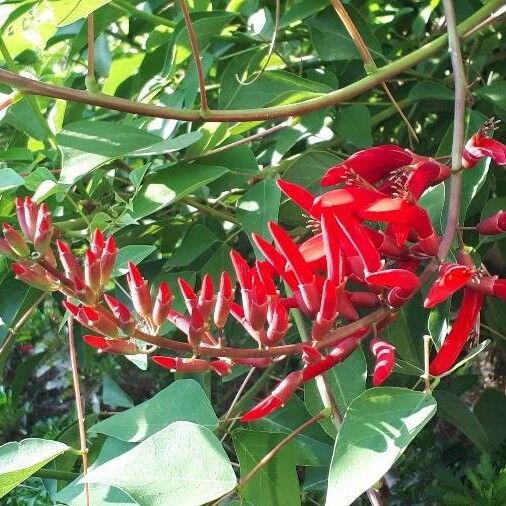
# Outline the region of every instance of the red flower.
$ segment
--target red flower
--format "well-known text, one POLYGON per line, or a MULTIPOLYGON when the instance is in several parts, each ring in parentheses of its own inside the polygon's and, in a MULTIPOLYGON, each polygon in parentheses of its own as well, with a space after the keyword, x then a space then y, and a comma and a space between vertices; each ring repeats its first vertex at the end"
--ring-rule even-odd
POLYGON ((314 199, 311 193, 304 188, 300 186, 280 179, 276 179, 276 184, 285 195, 294 202, 302 209, 308 214, 311 215, 311 208, 312 208, 314 199))
POLYGON ((487 218, 479 223, 476 228, 479 233, 483 235, 493 235, 500 234, 506 232, 506 211, 501 210, 487 218))
POLYGON ((101 353, 105 352, 109 353, 126 355, 139 353, 140 351, 135 344, 127 340, 111 339, 107 339, 103 337, 92 335, 84 335, 83 340, 90 346, 96 349, 101 353))
POLYGON ((347 187, 327 192, 315 199, 311 212, 316 217, 320 216, 324 208, 331 208, 336 210, 343 209, 348 213, 352 214, 380 199, 385 196, 381 192, 352 186, 347 187))
POLYGON ((350 169, 370 183, 374 183, 381 180, 393 170, 411 164, 413 160, 413 155, 407 150, 393 144, 377 146, 359 151, 354 154, 340 164, 328 169, 321 180, 321 186, 328 186, 342 183, 346 174, 350 169))
POLYGON ((380 286, 388 288, 391 288, 387 296, 388 303, 393 307, 398 307, 405 303, 416 291, 420 287, 420 282, 418 278, 413 272, 402 269, 387 269, 367 275, 366 280, 370 285, 380 286))
POLYGON ((162 325, 166 320, 168 315, 171 308, 173 297, 169 285, 165 282, 162 281, 158 287, 158 293, 155 302, 153 310, 153 323, 157 326, 162 325))
POLYGON ((474 167, 482 157, 490 157, 497 165, 506 166, 506 146, 498 141, 486 135, 489 124, 487 124, 482 128, 467 141, 463 151, 462 166, 467 169, 474 167))
POLYGON ((136 265, 129 261, 128 264, 127 282, 129 287, 133 305, 137 313, 144 318, 150 319, 152 312, 152 302, 148 282, 142 276, 136 265))
POLYGON ((424 304, 425 309, 431 308, 449 298, 454 293, 466 285, 474 275, 474 269, 463 265, 446 263, 441 265, 439 269, 439 277, 432 285, 425 299, 424 304))
POLYGON ((443 374, 449 370, 455 363, 470 335, 480 311, 483 300, 483 295, 470 289, 466 288, 464 291, 463 299, 456 318, 449 333, 446 337, 440 349, 430 364, 429 369, 430 374, 434 376, 443 374))
POLYGON ((222 272, 220 282, 220 288, 217 295, 213 318, 215 326, 221 329, 224 327, 228 317, 233 299, 233 292, 231 280, 227 272, 222 272))

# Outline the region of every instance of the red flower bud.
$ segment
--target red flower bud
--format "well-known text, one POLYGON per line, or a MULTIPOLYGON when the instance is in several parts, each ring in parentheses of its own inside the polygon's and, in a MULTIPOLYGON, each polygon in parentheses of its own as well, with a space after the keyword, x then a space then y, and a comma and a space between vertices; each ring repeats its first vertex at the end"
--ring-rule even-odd
POLYGON ((158 289, 158 293, 155 302, 153 312, 153 321, 156 326, 161 326, 166 320, 168 315, 171 308, 173 297, 169 285, 165 282, 162 281, 159 285, 158 289))
POLYGON ((255 271, 252 281, 251 289, 241 289, 242 300, 243 304, 245 318, 254 330, 260 330, 264 325, 267 317, 268 305, 267 295, 264 287, 255 271))
POLYGON ((139 348, 133 343, 127 340, 111 339, 107 339, 103 337, 91 335, 84 335, 83 340, 90 346, 98 350, 99 354, 104 352, 125 355, 136 354, 140 352, 139 348))
POLYGON ((222 272, 220 282, 220 288, 217 295, 213 318, 215 326, 220 329, 224 327, 228 317, 233 299, 233 292, 230 277, 227 272, 222 272))
POLYGON ((13 259, 17 258, 17 256, 13 250, 11 248, 9 244, 4 238, 0 238, 0 255, 2 255, 6 257, 6 258, 13 259))
POLYGON ((31 234, 26 222, 25 215, 25 208, 24 203, 22 199, 16 196, 15 201, 16 213, 18 222, 21 230, 23 234, 27 240, 31 240, 32 238, 31 234))
POLYGON ((137 313, 144 318, 150 318, 152 314, 152 301, 147 281, 142 276, 136 265, 129 261, 128 266, 129 271, 127 275, 127 283, 128 283, 133 305, 137 313))
POLYGON ((344 264, 343 253, 341 249, 341 245, 339 239, 340 231, 333 214, 331 211, 323 210, 321 218, 322 233, 327 269, 327 276, 336 286, 342 283, 344 276, 344 264))
POLYGON ((117 256, 117 247, 114 239, 111 235, 106 241, 100 257, 100 269, 101 273, 100 282, 103 287, 109 280, 112 274, 116 260, 117 256))
POLYGON ((393 307, 397 307, 405 303, 416 291, 420 287, 420 282, 417 276, 411 271, 400 269, 387 269, 385 270, 369 274, 366 278, 367 283, 374 286, 381 286, 391 289, 387 297, 388 303, 393 307))
POLYGON ((25 240, 21 234, 15 230, 8 224, 4 222, 3 227, 3 231, 5 239, 13 252, 20 257, 28 257, 30 253, 30 250, 25 240))
POLYGON ((116 299, 108 294, 104 294, 104 299, 109 307, 111 311, 114 316, 119 322, 122 328, 126 328, 129 329, 133 328, 134 324, 130 310, 126 306, 116 299))
POLYGON ((96 298, 95 294, 91 291, 89 287, 87 287, 83 280, 79 276, 75 276, 73 281, 74 289, 76 295, 81 301, 92 304, 96 298))
POLYGON ((284 306, 280 303, 276 303, 274 307, 271 321, 269 327, 267 331, 267 340, 271 346, 276 344, 280 342, 286 334, 290 326, 288 320, 288 313, 284 306))
POLYGON ((242 358, 238 357, 233 359, 234 364, 243 365, 249 366, 257 368, 264 368, 269 367, 273 363, 272 359, 268 357, 255 358, 242 358))
POLYGON ((242 289, 251 289, 251 276, 250 269, 247 263, 241 255, 235 250, 230 250, 230 256, 236 275, 238 281, 242 289))
POLYGON ((278 293, 272 277, 272 269, 268 262, 262 261, 257 260, 255 264, 256 272, 264 287, 267 294, 270 299, 277 297, 278 293))
POLYGON ((320 340, 324 338, 330 330, 338 314, 337 311, 337 290, 331 279, 326 279, 323 287, 323 291, 320 308, 312 327, 311 336, 313 340, 320 340))
POLYGON ((307 344, 303 344, 302 349, 303 349, 302 358, 303 362, 307 365, 308 364, 319 362, 325 357, 313 346, 307 344))
POLYGON ((101 286, 100 283, 101 274, 100 269, 100 264, 96 256, 92 251, 88 249, 85 253, 84 258, 84 276, 85 282, 92 292, 97 292, 101 286))
POLYGON ((14 273, 16 278, 33 287, 43 291, 57 291, 60 287, 60 282, 38 264, 27 261, 19 261, 11 264, 11 268, 14 273))
POLYGON ((275 388, 269 396, 240 417, 241 422, 250 422, 267 416, 280 407, 284 406, 284 405, 302 382, 302 371, 294 371, 284 378, 275 388))
POLYGON ((192 287, 182 278, 178 278, 178 283, 179 287, 187 308, 187 309, 190 314, 194 307, 197 307, 198 303, 197 296, 192 287))
POLYGON ((27 228, 28 234, 27 239, 34 241, 33 240, 35 234, 37 219, 38 214, 36 205, 31 198, 27 196, 24 201, 24 211, 25 223, 27 228))
POLYGON ((199 296, 198 302, 198 306, 203 316, 206 320, 209 316, 213 307, 214 299, 214 290, 211 277, 206 273, 203 277, 201 290, 199 296))
POLYGON ((489 217, 479 223, 476 228, 479 233, 483 235, 493 235, 500 234, 506 232, 506 211, 502 210, 489 217))
POLYGON ((91 250, 97 258, 101 257, 103 250, 105 246, 105 242, 104 237, 102 233, 99 229, 95 229, 92 235, 92 239, 90 245, 91 250))
POLYGON ((211 369, 217 374, 221 376, 223 376, 227 375, 231 373, 231 365, 229 361, 224 359, 220 359, 218 360, 213 360, 210 365, 211 365, 211 369))
POLYGON ((72 253, 67 245, 62 241, 56 238, 56 244, 59 255, 60 262, 65 272, 67 278, 72 281, 76 278, 83 279, 84 275, 82 270, 75 257, 72 253))
POLYGON ((351 303, 355 306, 367 308, 375 308, 380 304, 380 300, 378 295, 370 292, 356 291, 358 292, 353 292, 349 293, 349 299, 351 303))
POLYGON ((115 322, 110 318, 103 313, 98 311, 90 306, 83 306, 82 310, 83 310, 85 321, 85 325, 90 329, 110 337, 117 337, 118 333, 118 329, 115 322))
POLYGON ((377 338, 370 341, 370 348, 376 360, 375 363, 372 381, 374 386, 379 386, 389 377, 395 365, 395 347, 388 343, 377 338))
POLYGON ((37 218, 36 226, 33 241, 35 249, 40 253, 43 254, 49 249, 53 233, 53 227, 52 229, 50 214, 48 210, 47 206, 44 202, 39 208, 37 218))
POLYGON ((455 363, 470 335, 480 311, 483 300, 483 295, 465 287, 462 302, 455 320, 449 333, 446 337, 440 349, 430 364, 429 369, 430 374, 434 376, 443 374, 449 370, 455 363))
POLYGON ((196 306, 191 310, 190 323, 188 333, 188 341, 190 345, 194 347, 198 347, 203 339, 206 333, 205 325, 205 321, 201 312, 196 306))

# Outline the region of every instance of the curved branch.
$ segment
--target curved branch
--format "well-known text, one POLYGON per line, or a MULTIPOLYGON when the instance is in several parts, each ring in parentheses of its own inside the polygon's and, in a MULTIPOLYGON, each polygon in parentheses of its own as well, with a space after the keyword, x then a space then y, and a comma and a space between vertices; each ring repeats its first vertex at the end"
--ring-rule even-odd
MULTIPOLYGON (((126 99, 67 88, 60 86, 42 83, 34 79, 27 78, 5 70, 0 70, 0 82, 27 93, 78 102, 119 111, 147 116, 188 121, 197 121, 202 120, 218 122, 264 120, 301 116, 343 102, 363 93, 410 68, 445 47, 448 39, 447 35, 443 35, 411 53, 381 68, 377 71, 346 87, 316 98, 293 104, 276 106, 259 109, 199 111, 137 103, 126 99)), ((503 5, 504 0, 491 0, 457 27, 457 34, 463 38, 477 26, 487 20, 491 22, 495 20, 494 12, 503 5)))

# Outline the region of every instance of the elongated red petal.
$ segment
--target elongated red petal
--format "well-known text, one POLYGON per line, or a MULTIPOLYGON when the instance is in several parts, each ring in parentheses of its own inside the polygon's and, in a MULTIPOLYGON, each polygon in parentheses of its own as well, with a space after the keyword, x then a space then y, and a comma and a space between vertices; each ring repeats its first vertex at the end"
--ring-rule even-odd
POLYGON ((276 245, 283 255, 286 261, 290 266, 300 284, 309 284, 313 279, 313 273, 301 255, 297 246, 286 232, 280 226, 273 222, 269 222, 268 227, 276 245))
POLYGON ((483 235, 493 235, 500 234, 506 232, 506 211, 501 210, 480 222, 476 227, 478 232, 483 235))
POLYGON ((250 269, 245 259, 235 250, 230 250, 230 256, 234 269, 236 273, 237 279, 241 287, 245 289, 251 289, 251 278, 250 269))
POLYGON ((384 196, 381 192, 368 189, 350 186, 327 192, 315 199, 312 209, 312 214, 317 217, 321 216, 322 209, 329 208, 336 210, 345 209, 350 215, 370 205, 384 196))
POLYGON ((474 276, 474 269, 460 264, 442 264, 439 269, 439 277, 432 285, 425 299, 424 304, 424 308, 431 308, 449 298, 454 293, 466 285, 470 279, 474 276))
POLYGON ((182 278, 178 278, 177 282, 178 282, 179 287, 189 313, 191 313, 192 309, 198 305, 198 299, 196 293, 186 280, 182 278))
POLYGON ((463 299, 456 318, 449 333, 446 337, 440 349, 430 364, 429 369, 430 374, 434 376, 443 374, 449 370, 455 363, 469 337, 471 331, 474 326, 482 305, 483 299, 483 295, 467 288, 464 291, 463 299))
POLYGON ((375 338, 370 343, 370 348, 376 360, 375 362, 372 381, 374 386, 380 386, 389 377, 393 370, 395 365, 395 347, 385 341, 375 338))
POLYGON ((314 198, 313 198, 312 194, 302 187, 293 183, 279 179, 275 182, 282 192, 308 214, 311 214, 311 210, 313 203, 314 198))
POLYGON ((490 157, 498 165, 502 166, 506 165, 506 146, 495 139, 488 137, 481 129, 469 139, 464 148, 463 153, 462 164, 464 168, 472 168, 482 157, 490 157))
POLYGON ((198 373, 207 371, 211 369, 211 363, 203 359, 186 359, 178 357, 160 356, 153 356, 152 361, 158 365, 175 372, 179 372, 198 373))
POLYGON ((340 284, 344 277, 344 261, 339 238, 341 231, 332 212, 323 210, 321 218, 322 233, 327 269, 327 276, 336 286, 340 284))

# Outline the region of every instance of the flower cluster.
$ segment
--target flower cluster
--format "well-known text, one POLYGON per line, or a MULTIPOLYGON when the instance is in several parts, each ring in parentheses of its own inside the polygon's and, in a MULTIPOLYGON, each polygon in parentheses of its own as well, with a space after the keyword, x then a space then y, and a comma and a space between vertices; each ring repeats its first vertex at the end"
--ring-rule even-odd
MULTIPOLYGON (((216 290, 208 273, 202 276, 199 291, 180 278, 179 288, 187 309, 185 314, 172 308, 173 295, 169 286, 163 281, 152 291, 136 265, 129 261, 126 279, 131 301, 130 307, 106 293, 117 255, 115 240, 95 229, 89 246, 80 262, 63 241, 55 239, 55 252, 52 247, 55 230, 46 204, 38 206, 29 198, 15 201, 20 232, 4 224, 4 238, 0 238, 0 252, 15 261, 12 268, 17 278, 41 290, 62 292, 65 296, 64 308, 81 324, 94 333, 83 337, 86 343, 102 352, 122 354, 152 353, 159 348, 170 350, 178 355, 152 355, 153 362, 172 371, 229 373, 235 364, 263 368, 284 357, 299 353, 303 367, 287 375, 263 401, 242 416, 243 421, 255 420, 282 406, 299 386, 335 366, 356 349, 364 338, 371 334, 370 350, 375 359, 372 382, 379 386, 390 376, 395 364, 395 348, 380 337, 383 328, 394 320, 398 309, 414 295, 424 281, 421 273, 427 264, 439 263, 439 275, 429 290, 424 305, 429 309, 462 289, 462 303, 451 330, 430 364, 431 375, 443 375, 453 366, 472 331, 485 294, 506 299, 506 281, 487 274, 463 252, 456 263, 441 263, 438 257, 439 241, 428 214, 417 202, 425 190, 451 176, 449 166, 395 145, 385 145, 359 151, 324 174, 321 185, 336 187, 315 198, 303 187, 278 179, 280 190, 309 216, 309 236, 297 241, 277 223, 269 222, 268 229, 272 240, 254 234, 252 239, 265 258, 250 264, 236 251, 232 251, 231 259, 238 285, 238 293, 228 272, 223 272, 216 290), (301 311, 310 330, 307 342, 290 344, 284 342, 290 327, 290 310, 301 311), (231 318, 240 324, 256 343, 254 348, 233 347, 227 338, 226 325, 231 318), (161 336, 161 327, 168 320, 186 337, 184 341, 161 336)), ((468 169, 484 156, 491 156, 499 165, 506 165, 506 147, 486 136, 486 129, 482 129, 467 142, 462 165, 468 169)), ((476 229, 482 234, 497 234, 506 231, 506 212, 500 211, 479 224, 476 229)))

